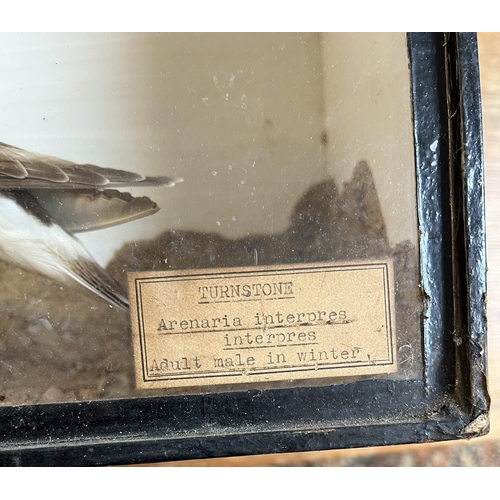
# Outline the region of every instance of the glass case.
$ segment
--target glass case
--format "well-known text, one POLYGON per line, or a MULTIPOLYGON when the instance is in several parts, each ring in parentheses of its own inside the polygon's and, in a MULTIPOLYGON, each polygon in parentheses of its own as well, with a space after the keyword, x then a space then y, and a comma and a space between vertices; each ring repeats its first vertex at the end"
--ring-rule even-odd
POLYGON ((0 100, 4 119, 0 127, 0 269, 2 274, 0 340, 0 419, 3 430, 0 459, 35 463, 43 456, 56 464, 62 457, 75 463, 116 463, 420 441, 424 432, 432 441, 486 432, 487 397, 483 379, 484 347, 484 242, 479 97, 474 36, 463 34, 352 33, 48 34, 1 34, 0 39, 0 100), (467 416, 439 431, 439 423, 450 418, 445 406, 467 416), (483 402, 472 409, 464 401, 464 390, 483 402), (319 432, 314 440, 305 437, 312 430, 319 432), (355 439, 349 429, 363 429, 355 439))

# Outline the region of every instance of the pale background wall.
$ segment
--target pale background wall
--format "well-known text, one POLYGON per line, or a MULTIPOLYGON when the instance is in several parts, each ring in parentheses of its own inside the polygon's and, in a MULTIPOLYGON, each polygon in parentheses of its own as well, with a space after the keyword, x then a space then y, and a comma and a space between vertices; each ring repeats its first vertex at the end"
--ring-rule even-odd
POLYGON ((371 166, 388 229, 391 245, 406 239, 416 242, 415 205, 415 169, 409 64, 406 43, 406 35, 402 33, 324 33, 321 42, 324 82, 325 122, 331 141, 327 156, 328 171, 339 184, 350 179, 354 163, 365 158, 371 166))
POLYGON ((134 194, 151 196, 163 208, 156 216, 112 229, 82 235, 82 239, 103 264, 126 241, 150 237, 166 229, 189 229, 215 231, 229 237, 284 231, 296 201, 313 184, 331 174, 339 183, 348 179, 357 160, 368 159, 373 169, 392 243, 415 236, 414 211, 414 176, 408 64, 404 34, 371 35, 270 33, 266 34, 0 34, 0 141, 76 161, 143 172, 154 175, 163 174, 184 177, 185 183, 173 189, 134 189, 134 194), (327 147, 320 140, 326 129, 329 139, 327 147))

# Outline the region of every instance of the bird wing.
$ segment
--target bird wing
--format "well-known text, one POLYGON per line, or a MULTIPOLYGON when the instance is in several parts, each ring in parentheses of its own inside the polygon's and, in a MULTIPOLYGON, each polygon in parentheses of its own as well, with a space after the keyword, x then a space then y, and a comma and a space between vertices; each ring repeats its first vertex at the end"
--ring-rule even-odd
POLYGON ((91 188, 98 189, 118 187, 172 186, 183 180, 170 177, 147 177, 140 174, 122 170, 105 168, 89 164, 77 164, 55 157, 31 152, 0 142, 0 189, 21 189, 25 190, 32 189, 74 189, 91 188))
POLYGON ((84 190, 80 189, 66 190, 52 190, 37 189, 28 191, 48 215, 53 222, 73 233, 106 228, 139 219, 154 214, 159 211, 158 205, 148 197, 135 197, 128 193, 110 189, 102 190, 84 190))

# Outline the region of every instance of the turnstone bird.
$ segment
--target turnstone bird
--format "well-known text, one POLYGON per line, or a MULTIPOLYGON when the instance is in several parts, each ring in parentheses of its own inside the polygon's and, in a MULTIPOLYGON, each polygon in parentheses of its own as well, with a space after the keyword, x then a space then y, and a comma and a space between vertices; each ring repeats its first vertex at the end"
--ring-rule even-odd
POLYGON ((63 283, 74 280, 120 308, 128 310, 127 294, 121 287, 93 258, 74 233, 113 226, 156 213, 160 208, 147 197, 133 197, 130 193, 120 192, 115 188, 153 186, 172 186, 182 180, 166 177, 146 177, 135 173, 85 164, 77 164, 51 156, 41 155, 0 143, 0 258, 63 283))

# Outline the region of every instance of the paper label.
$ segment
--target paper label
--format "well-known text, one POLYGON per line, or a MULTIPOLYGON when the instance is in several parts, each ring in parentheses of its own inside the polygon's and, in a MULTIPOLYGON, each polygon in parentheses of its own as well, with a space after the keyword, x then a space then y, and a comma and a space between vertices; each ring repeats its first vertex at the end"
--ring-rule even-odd
POLYGON ((392 261, 371 261, 360 263, 289 265, 262 267, 135 273, 129 274, 129 285, 137 387, 142 388, 168 388, 212 386, 298 380, 387 373, 396 371, 394 320, 393 276, 392 261))

